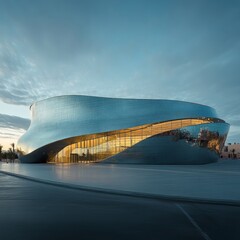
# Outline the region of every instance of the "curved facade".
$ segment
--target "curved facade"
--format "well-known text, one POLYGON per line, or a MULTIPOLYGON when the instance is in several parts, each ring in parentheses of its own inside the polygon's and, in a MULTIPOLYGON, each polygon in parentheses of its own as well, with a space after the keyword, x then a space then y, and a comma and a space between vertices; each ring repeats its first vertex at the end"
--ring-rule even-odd
POLYGON ((49 98, 35 103, 30 107, 32 114, 31 124, 27 132, 19 139, 18 148, 21 153, 20 161, 25 162, 46 162, 59 163, 80 162, 84 163, 95 162, 120 163, 165 164, 198 164, 216 161, 224 144, 230 126, 219 118, 213 108, 203 105, 180 101, 168 100, 126 99, 109 98, 73 95, 49 98))

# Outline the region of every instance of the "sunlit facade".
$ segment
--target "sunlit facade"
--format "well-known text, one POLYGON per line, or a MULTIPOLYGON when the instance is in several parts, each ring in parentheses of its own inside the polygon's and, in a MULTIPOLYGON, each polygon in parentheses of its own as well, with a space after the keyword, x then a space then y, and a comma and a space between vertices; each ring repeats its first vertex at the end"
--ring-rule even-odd
POLYGON ((163 100, 129 99, 120 99, 84 96, 60 96, 37 102, 31 106, 32 120, 29 130, 19 139, 18 146, 22 162, 76 163, 91 163, 95 162, 110 163, 164 164, 198 164, 216 161, 225 142, 230 125, 218 118, 215 110, 207 106, 187 102, 163 100))

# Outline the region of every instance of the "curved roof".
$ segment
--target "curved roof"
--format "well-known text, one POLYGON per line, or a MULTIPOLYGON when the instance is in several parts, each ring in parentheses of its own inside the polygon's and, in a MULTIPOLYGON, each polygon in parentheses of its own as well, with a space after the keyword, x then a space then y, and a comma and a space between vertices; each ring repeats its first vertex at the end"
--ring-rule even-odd
POLYGON ((76 95, 66 95, 46 99, 36 102, 31 106, 32 116, 31 124, 27 132, 19 139, 18 146, 28 153, 36 149, 53 142, 70 137, 116 130, 133 127, 141 125, 178 119, 191 118, 218 118, 216 111, 212 108, 204 105, 174 100, 140 99, 131 99, 111 98, 76 95))

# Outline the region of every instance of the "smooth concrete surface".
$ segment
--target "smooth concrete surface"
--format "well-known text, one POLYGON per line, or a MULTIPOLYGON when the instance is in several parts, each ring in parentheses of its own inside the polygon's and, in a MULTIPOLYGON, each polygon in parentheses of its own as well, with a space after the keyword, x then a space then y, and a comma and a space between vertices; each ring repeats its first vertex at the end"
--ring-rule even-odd
POLYGON ((220 159, 218 162, 204 165, 183 165, 179 166, 175 165, 128 165, 94 164, 85 165, 83 164, 60 164, 56 165, 50 164, 20 164, 0 163, 0 171, 7 173, 11 173, 28 177, 34 179, 39 179, 43 181, 73 186, 112 191, 121 191, 129 193, 144 194, 156 196, 164 196, 185 198, 225 202, 240 204, 240 160, 220 159))
POLYGON ((165 240, 224 240, 228 239, 235 240, 239 240, 240 232, 239 224, 240 220, 240 206, 234 206, 219 205, 212 204, 186 203, 143 198, 85 191, 54 186, 26 180, 10 176, 0 173, 0 206, 1 212, 0 217, 1 239, 4 240, 63 240, 70 239, 93 240, 99 239, 110 240, 157 240, 161 239, 165 240))

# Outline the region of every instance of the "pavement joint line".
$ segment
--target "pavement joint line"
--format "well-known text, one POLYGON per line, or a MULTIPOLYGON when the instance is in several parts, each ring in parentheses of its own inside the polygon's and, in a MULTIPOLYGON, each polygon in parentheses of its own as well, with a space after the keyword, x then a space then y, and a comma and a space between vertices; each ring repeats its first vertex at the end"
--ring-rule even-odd
POLYGON ((44 184, 60 187, 70 189, 102 193, 107 194, 111 194, 123 196, 135 197, 159 200, 177 202, 183 202, 192 203, 207 204, 218 205, 235 206, 240 207, 240 201, 234 200, 214 199, 200 198, 194 197, 174 196, 159 194, 144 193, 131 191, 101 188, 88 186, 74 184, 54 181, 37 178, 28 176, 0 170, 0 173, 11 176, 31 181, 44 184))
POLYGON ((197 223, 187 212, 180 204, 175 204, 180 210, 187 218, 191 223, 198 231, 205 240, 211 240, 211 239, 201 228, 197 223))

